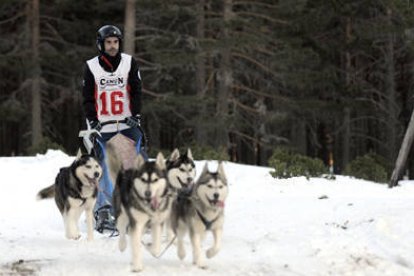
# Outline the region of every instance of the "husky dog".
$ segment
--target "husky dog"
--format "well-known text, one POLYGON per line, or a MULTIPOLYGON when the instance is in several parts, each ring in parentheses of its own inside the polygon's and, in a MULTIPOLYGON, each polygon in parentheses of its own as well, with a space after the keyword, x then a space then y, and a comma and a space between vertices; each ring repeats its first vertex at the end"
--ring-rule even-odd
POLYGON ((68 167, 61 168, 55 180, 54 184, 39 191, 37 197, 39 200, 54 197, 57 207, 62 215, 65 229, 65 234, 66 238, 75 240, 80 238, 78 223, 80 216, 84 210, 86 214, 87 228, 87 240, 93 240, 93 209, 95 204, 99 181, 102 175, 102 169, 97 160, 93 157, 89 155, 85 155, 78 158, 68 167))
MULTIPOLYGON (((175 200, 179 197, 188 197, 191 193, 194 184, 194 180, 196 173, 195 165, 191 150, 188 148, 185 154, 180 154, 179 150, 176 148, 171 154, 166 162, 167 172, 167 181, 170 189, 170 193, 171 197, 175 200)), ((172 230, 170 216, 166 222, 167 226, 167 241, 172 241, 174 234, 172 230)))
POLYGON ((214 238, 214 244, 206 253, 207 257, 211 258, 217 254, 220 249, 224 219, 224 207, 228 192, 228 186, 222 163, 220 162, 216 173, 210 172, 206 163, 200 176, 193 188, 190 197, 179 197, 174 201, 171 215, 172 227, 177 237, 177 254, 180 259, 184 259, 185 253, 183 239, 188 229, 193 249, 193 263, 201 268, 206 268, 204 257, 201 251, 201 244, 207 231, 212 231, 214 238))
POLYGON ((175 149, 171 154, 170 158, 166 161, 167 171, 167 177, 168 183, 172 189, 178 192, 189 192, 192 188, 196 172, 194 160, 190 149, 187 149, 187 152, 184 154, 180 154, 179 150, 175 149))
POLYGON ((152 242, 150 250, 152 254, 158 255, 160 251, 161 239, 161 231, 162 225, 169 216, 172 204, 172 199, 169 194, 169 190, 166 177, 166 164, 162 153, 159 153, 155 161, 145 161, 143 157, 139 154, 134 161, 132 168, 125 170, 120 170, 117 177, 115 190, 113 195, 116 225, 119 232, 119 247, 120 251, 124 251, 126 247, 126 235, 128 230, 132 251, 132 269, 137 272, 143 269, 141 250, 141 239, 147 224, 151 227, 152 237, 152 242))

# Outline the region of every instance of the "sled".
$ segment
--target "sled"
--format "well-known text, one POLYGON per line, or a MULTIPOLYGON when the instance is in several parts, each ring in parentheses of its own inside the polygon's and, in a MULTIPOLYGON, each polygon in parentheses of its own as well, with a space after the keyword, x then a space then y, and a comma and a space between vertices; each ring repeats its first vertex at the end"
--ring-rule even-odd
MULTIPOLYGON (((101 135, 97 130, 88 128, 87 130, 83 130, 79 132, 79 137, 82 138, 84 152, 96 156, 96 147, 100 147, 101 151, 104 156, 104 162, 103 167, 110 168, 109 172, 118 172, 122 166, 123 169, 127 169, 131 168, 136 156, 141 152, 141 150, 147 148, 148 141, 144 131, 141 126, 136 126, 142 135, 135 145, 135 141, 119 133, 115 135, 109 140, 107 141, 105 146, 98 141, 97 137, 101 135), (116 159, 121 164, 114 164, 117 162, 110 162, 116 159), (118 168, 112 168, 109 166, 118 166, 118 168)), ((102 126, 113 124, 125 123, 125 120, 112 120, 101 123, 102 126)), ((116 175, 109 174, 111 184, 115 183, 116 175)))
MULTIPOLYGON (((79 131, 79 137, 82 138, 82 143, 84 150, 89 154, 94 154, 94 149, 96 145, 96 137, 100 136, 100 132, 94 129, 90 129, 88 126, 88 129, 79 131)), ((112 145, 118 150, 120 154, 127 156, 127 150, 132 150, 131 143, 132 140, 119 133, 111 138, 107 143, 111 142, 112 145), (127 138, 126 140, 122 138, 121 137, 127 138)), ((135 148, 135 152, 138 153, 141 151, 141 148, 146 149, 148 145, 148 140, 146 134, 141 126, 137 126, 138 130, 140 131, 142 135, 137 144, 135 148)), ((109 124, 114 124, 125 123, 125 120, 111 120, 101 123, 102 127, 109 124)), ((134 151, 130 151, 130 153, 134 151)))

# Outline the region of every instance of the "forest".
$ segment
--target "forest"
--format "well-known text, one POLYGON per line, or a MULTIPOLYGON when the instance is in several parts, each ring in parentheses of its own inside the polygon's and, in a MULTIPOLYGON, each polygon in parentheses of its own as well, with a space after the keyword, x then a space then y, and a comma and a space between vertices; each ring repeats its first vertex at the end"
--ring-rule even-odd
POLYGON ((0 0, 0 156, 17 156, 38 154, 48 148, 59 148, 69 154, 75 154, 79 145, 78 132, 86 126, 82 108, 81 85, 85 61, 97 55, 96 32, 103 24, 117 25, 123 32, 123 51, 134 56, 138 62, 143 82, 142 125, 149 139, 149 152, 164 151, 189 147, 204 156, 195 156, 204 159, 211 156, 245 164, 266 165, 275 148, 287 148, 304 155, 321 159, 327 165, 331 164, 339 174, 349 162, 360 156, 373 153, 388 161, 391 167, 396 158, 413 109, 414 3, 410 0, 176 0, 0 0))

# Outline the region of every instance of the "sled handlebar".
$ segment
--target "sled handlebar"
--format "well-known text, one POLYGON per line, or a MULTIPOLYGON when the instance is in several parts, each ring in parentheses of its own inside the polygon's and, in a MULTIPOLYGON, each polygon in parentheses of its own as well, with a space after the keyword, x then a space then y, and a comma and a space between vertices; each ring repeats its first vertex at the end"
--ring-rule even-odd
MULTIPOLYGON (((148 146, 148 139, 143 129, 139 124, 136 128, 141 132, 144 144, 143 143, 144 148, 147 148, 148 146)), ((122 120, 111 120, 103 122, 101 122, 101 126, 110 125, 108 124, 113 124, 126 123, 126 120, 124 119, 122 120)))
POLYGON ((124 119, 122 120, 111 120, 103 122, 101 122, 101 126, 112 124, 125 123, 126 123, 126 120, 124 119))

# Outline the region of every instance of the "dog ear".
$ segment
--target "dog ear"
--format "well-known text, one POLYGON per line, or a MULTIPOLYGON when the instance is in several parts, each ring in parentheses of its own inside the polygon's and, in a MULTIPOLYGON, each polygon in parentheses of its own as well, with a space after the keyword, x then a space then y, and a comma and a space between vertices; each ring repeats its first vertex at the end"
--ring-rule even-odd
POLYGON ((189 147, 187 150, 187 157, 192 160, 194 160, 192 154, 191 150, 189 147))
POLYGON ((80 147, 77 152, 77 154, 75 158, 75 160, 79 160, 81 158, 82 154, 80 147))
POLYGON ((179 151, 176 147, 173 152, 172 152, 170 157, 169 160, 169 161, 173 162, 177 160, 178 160, 178 159, 180 155, 179 151))
POLYGON ((205 164, 201 173, 201 175, 207 174, 209 172, 208 169, 208 164, 206 161, 205 164))
POLYGON ((133 163, 133 168, 138 169, 142 167, 145 163, 145 161, 142 155, 140 154, 138 154, 133 163))
POLYGON ((218 172, 219 177, 223 179, 224 180, 226 180, 226 176, 224 170, 223 162, 221 160, 218 165, 217 174, 218 172))
POLYGON ((163 155, 162 152, 159 152, 157 155, 156 160, 156 164, 161 170, 165 170, 166 169, 165 160, 163 155))

